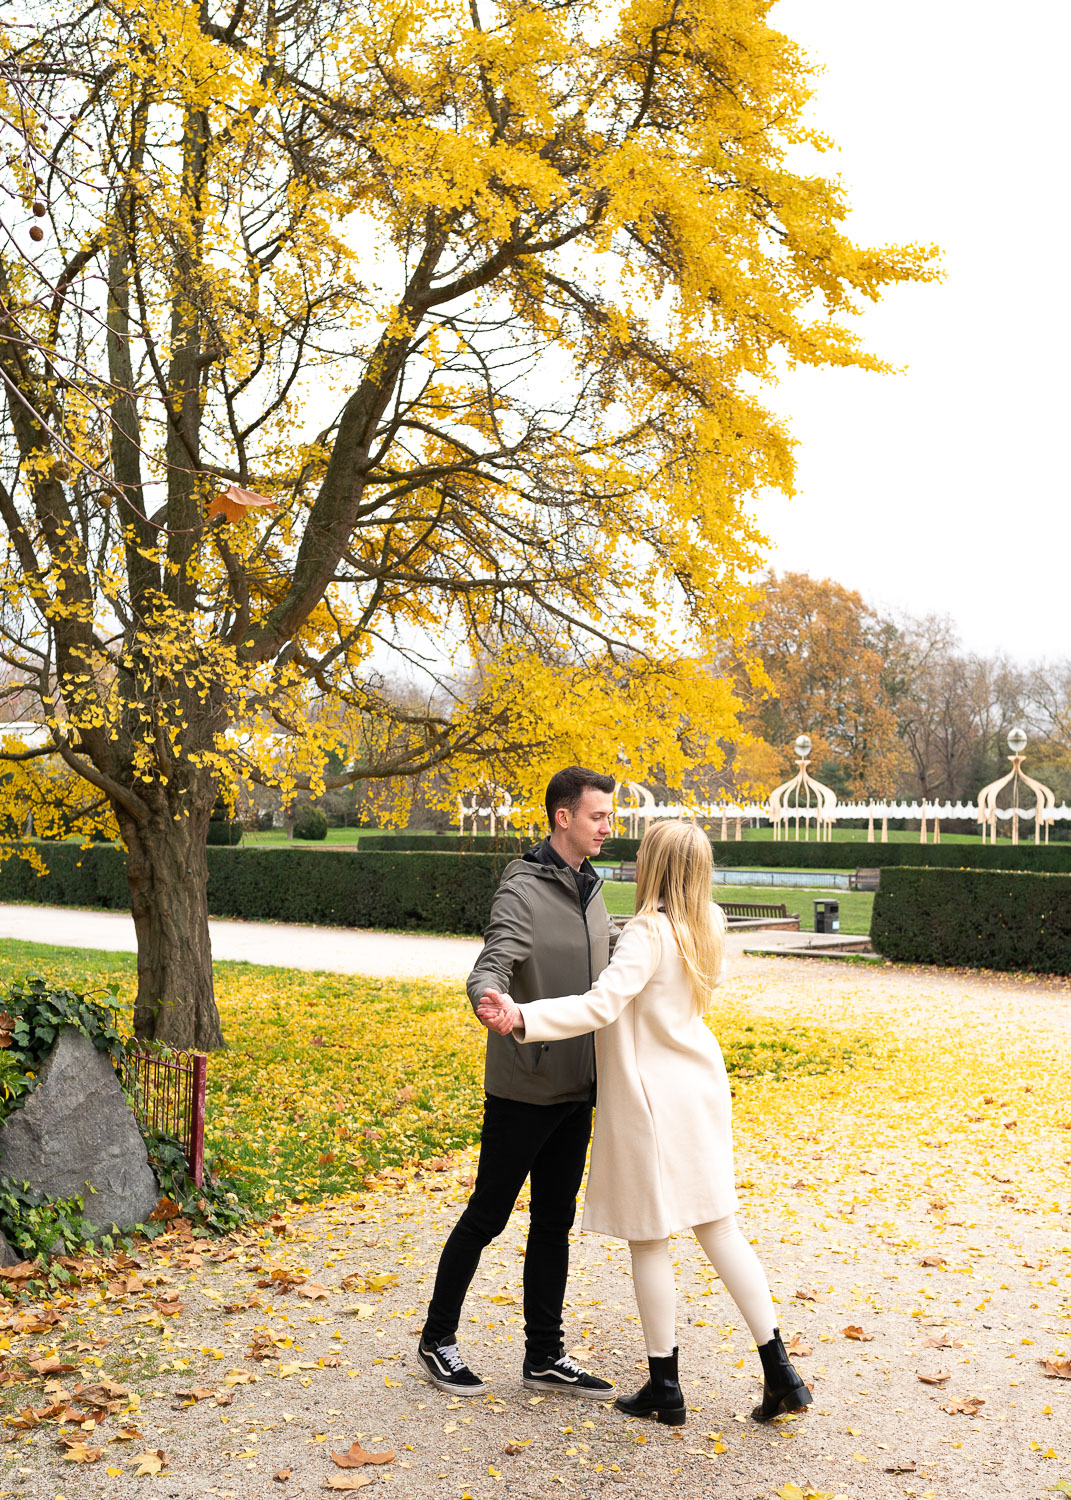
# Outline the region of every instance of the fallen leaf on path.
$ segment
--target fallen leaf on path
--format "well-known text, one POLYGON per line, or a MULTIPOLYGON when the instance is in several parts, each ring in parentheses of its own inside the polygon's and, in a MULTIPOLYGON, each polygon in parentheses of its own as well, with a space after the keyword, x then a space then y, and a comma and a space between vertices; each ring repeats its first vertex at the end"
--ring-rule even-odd
POLYGON ((92 1448, 87 1446, 83 1439, 68 1440, 66 1444, 67 1450, 64 1455, 64 1461, 79 1464, 96 1463, 104 1452, 103 1447, 92 1448))
POLYGON ((131 1461, 137 1466, 133 1477, 142 1477, 155 1475, 160 1473, 162 1469, 168 1465, 169 1459, 167 1453, 162 1449, 149 1450, 135 1456, 131 1461))
POLYGON ((842 1330, 845 1337, 850 1340, 863 1342, 868 1341, 873 1341, 874 1336, 865 1332, 863 1328, 859 1325, 848 1325, 842 1330))
POLYGON ((276 1482, 285 1482, 291 1477, 291 1470, 287 1468, 285 1469, 281 1469, 273 1475, 273 1480, 276 1482))
POLYGON ((930 1337, 924 1340, 924 1347, 929 1347, 937 1349, 945 1349, 958 1348, 962 1347, 961 1341, 951 1340, 947 1334, 942 1334, 930 1337))
POLYGON ((391 1286, 395 1285, 398 1281, 397 1275, 392 1273, 377 1273, 359 1278, 362 1289, 374 1292, 380 1292, 391 1286))
POLYGON ((905 1474, 917 1472, 917 1463, 913 1460, 906 1460, 885 1467, 885 1472, 893 1474, 905 1474))
POLYGON ((514 1456, 523 1452, 526 1447, 531 1443, 531 1439, 525 1440, 510 1440, 504 1446, 504 1452, 508 1455, 514 1456))
POLYGON ((176 1316, 185 1310, 185 1304, 180 1301, 177 1294, 170 1294, 152 1301, 152 1305, 161 1316, 170 1317, 176 1316))
POLYGON ((799 1334, 794 1334, 786 1346, 786 1351, 799 1357, 806 1357, 812 1354, 813 1351, 812 1346, 806 1343, 799 1334))
MULTIPOLYGON (((201 1386, 197 1386, 190 1389, 177 1391, 176 1396, 187 1406, 212 1397, 214 1393, 212 1388, 201 1386)), ((183 1409, 182 1407, 176 1408, 171 1409, 183 1409)))
POLYGON ((798 1288, 794 1295, 798 1299, 804 1301, 818 1302, 820 1293, 817 1290, 809 1288, 798 1288))
POLYGON ((360 1443, 355 1440, 345 1455, 332 1451, 330 1456, 335 1464, 344 1469, 353 1468, 368 1464, 378 1465, 393 1462, 395 1457, 394 1450, 374 1454, 364 1450, 360 1443))
POLYGON ((976 1415, 980 1408, 985 1405, 985 1399, 975 1396, 969 1396, 965 1398, 952 1398, 946 1403, 942 1404, 941 1409, 952 1414, 976 1415))
POLYGON ((333 1475, 327 1478, 324 1488, 335 1491, 353 1491, 374 1483, 373 1476, 349 1473, 333 1475))
POLYGON ((30 1359, 28 1363, 31 1369, 43 1376, 68 1373, 73 1372, 78 1366, 63 1362, 54 1356, 37 1359, 30 1359))
POLYGON ((922 1267, 937 1267, 942 1268, 947 1264, 946 1260, 943 1256, 936 1254, 930 1254, 920 1258, 919 1265, 922 1267))
POLYGON ((920 1382, 929 1385, 943 1386, 951 1377, 951 1371, 938 1371, 931 1374, 925 1374, 919 1373, 917 1377, 920 1382))
POLYGON ((308 1281, 296 1287, 296 1294, 300 1297, 308 1298, 312 1300, 327 1299, 330 1294, 330 1289, 315 1281, 308 1281))
POLYGON ((345 1311, 359 1320, 364 1320, 372 1318, 375 1310, 371 1305, 358 1303, 352 1307, 344 1310, 345 1311))
POLYGON ((1038 1360, 1042 1368, 1042 1372, 1045 1377, 1050 1378, 1071 1380, 1071 1359, 1060 1360, 1052 1357, 1038 1360))

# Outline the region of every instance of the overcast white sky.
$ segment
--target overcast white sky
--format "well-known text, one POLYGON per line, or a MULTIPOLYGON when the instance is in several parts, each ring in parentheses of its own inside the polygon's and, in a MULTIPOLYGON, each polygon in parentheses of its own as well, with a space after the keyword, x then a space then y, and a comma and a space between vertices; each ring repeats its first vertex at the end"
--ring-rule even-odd
POLYGON ((1071 49, 1071 9, 1065 0, 1029 0, 1015 7, 974 0, 778 0, 771 20, 825 65, 811 113, 841 149, 823 160, 845 180, 854 209, 849 231, 864 244, 913 239, 941 244, 948 278, 941 284, 895 290, 861 322, 871 348, 908 369, 905 375, 880 377, 852 371, 805 371, 792 374, 766 398, 788 417, 799 440, 799 495, 791 501, 772 495, 758 505, 759 519, 774 542, 773 564, 838 579, 880 605, 951 614, 968 649, 1027 657, 1071 655, 1067 445, 1071 316, 1068 268, 1066 68, 1071 49))

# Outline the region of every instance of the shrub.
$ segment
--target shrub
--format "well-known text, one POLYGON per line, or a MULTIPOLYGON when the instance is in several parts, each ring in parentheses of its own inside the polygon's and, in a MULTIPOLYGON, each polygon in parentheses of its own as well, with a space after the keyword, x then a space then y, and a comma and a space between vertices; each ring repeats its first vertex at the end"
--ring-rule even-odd
POLYGON ((1000 870, 1033 870, 1071 874, 1071 844, 1046 845, 999 843, 995 845, 887 843, 864 844, 831 842, 782 842, 712 841, 715 864, 730 868, 840 869, 857 866, 883 868, 902 866, 937 868, 955 867, 1000 870))
POLYGON ((504 853, 477 854, 356 852, 328 849, 320 853, 278 846, 257 851, 217 850, 209 851, 208 907, 212 915, 315 924, 473 934, 483 932, 499 874, 512 856, 504 853))
POLYGON ((207 831, 206 841, 208 845, 236 846, 241 841, 243 829, 239 820, 231 818, 225 799, 220 795, 213 808, 207 831))
MULTIPOLYGON (((539 832, 534 840, 529 838, 526 832, 503 835, 475 834, 440 834, 403 831, 396 834, 361 832, 358 841, 360 851, 386 850, 403 851, 466 851, 523 853, 542 840, 543 832, 539 832)), ((610 838, 605 841, 597 863, 634 860, 639 846, 639 839, 610 838)))
POLYGON ((293 834, 295 838, 307 841, 322 841, 327 838, 328 822, 323 810, 311 805, 306 805, 298 810, 294 819, 293 834))
POLYGON ((1071 973, 1071 877, 1061 874, 905 867, 885 870, 874 902, 871 936, 875 949, 885 957, 904 962, 1063 974, 1071 973))

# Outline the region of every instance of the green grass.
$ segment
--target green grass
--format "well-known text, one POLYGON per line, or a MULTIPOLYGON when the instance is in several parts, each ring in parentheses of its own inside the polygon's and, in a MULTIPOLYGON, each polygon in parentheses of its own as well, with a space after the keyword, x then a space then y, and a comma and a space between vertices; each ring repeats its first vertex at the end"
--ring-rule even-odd
MULTIPOLYGON (((363 1187, 376 1170, 447 1154, 478 1140, 482 1110, 484 1035, 459 984, 372 979, 227 963, 215 964, 216 991, 227 1047, 211 1056, 208 1070, 207 1155, 210 1162, 222 1156, 249 1202, 265 1207, 295 1200, 314 1201, 363 1187)), ((847 1068, 867 1055, 871 1046, 864 1035, 773 1018, 754 1018, 736 1008, 716 1005, 711 1021, 738 1089, 755 1075, 817 1074, 847 1068)), ((135 955, 0 941, 0 986, 35 973, 76 990, 102 993, 115 983, 121 1016, 128 1024, 137 977, 135 955)))
MULTIPOLYGON (((790 914, 799 914, 801 931, 813 931, 813 899, 834 899, 840 902, 840 932, 850 935, 868 935, 874 899, 873 893, 782 887, 719 885, 714 890, 715 899, 719 901, 785 905, 790 914)), ((631 915, 634 909, 636 886, 631 883, 605 882, 602 892, 609 912, 615 915, 631 915)))

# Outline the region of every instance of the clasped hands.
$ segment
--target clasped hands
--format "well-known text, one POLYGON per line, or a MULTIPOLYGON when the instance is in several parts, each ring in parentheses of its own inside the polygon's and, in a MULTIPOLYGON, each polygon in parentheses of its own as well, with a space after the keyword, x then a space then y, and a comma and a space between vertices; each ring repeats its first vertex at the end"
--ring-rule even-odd
POLYGON ((516 1029, 524 1030, 524 1020, 522 1010, 507 994, 488 988, 484 992, 477 1010, 478 1017, 488 1029, 507 1037, 516 1029))

